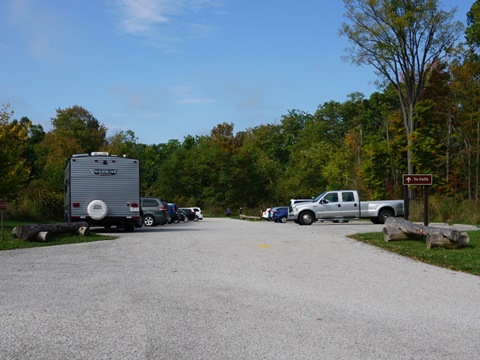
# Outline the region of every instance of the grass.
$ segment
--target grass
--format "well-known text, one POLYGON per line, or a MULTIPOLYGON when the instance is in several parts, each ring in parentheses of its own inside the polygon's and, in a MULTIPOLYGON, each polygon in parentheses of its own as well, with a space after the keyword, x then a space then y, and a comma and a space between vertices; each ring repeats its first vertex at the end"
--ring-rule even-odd
POLYGON ((30 241, 16 238, 13 238, 12 231, 15 226, 19 226, 29 224, 29 222, 9 221, 3 221, 3 234, 0 226, 0 251, 20 249, 48 246, 58 245, 73 244, 115 239, 117 237, 91 233, 87 236, 83 236, 64 234, 53 237, 53 239, 47 242, 30 241))
POLYGON ((368 233, 351 235, 350 237, 359 241, 382 248, 388 251, 412 258, 416 260, 436 266, 480 276, 480 231, 467 231, 470 241, 468 246, 464 248, 447 250, 442 248, 428 249, 426 247, 425 241, 420 240, 384 241, 383 237, 383 233, 368 233))

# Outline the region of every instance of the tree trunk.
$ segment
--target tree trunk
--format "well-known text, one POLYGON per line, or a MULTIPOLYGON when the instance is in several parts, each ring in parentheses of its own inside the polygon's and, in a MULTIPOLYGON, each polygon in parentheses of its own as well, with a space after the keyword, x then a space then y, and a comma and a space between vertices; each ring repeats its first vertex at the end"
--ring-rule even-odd
POLYGON ((20 238, 26 240, 41 241, 45 242, 50 240, 54 235, 60 234, 64 234, 68 233, 73 234, 84 236, 89 234, 89 226, 87 222, 76 222, 74 223, 43 224, 31 224, 17 227, 13 228, 12 232, 13 238, 20 238))
POLYGON ((455 249, 464 247, 468 245, 469 239, 468 235, 464 232, 459 232, 459 236, 454 240, 444 236, 440 233, 431 233, 427 234, 426 239, 426 243, 427 249, 436 248, 455 249))
POLYGON ((256 220, 260 220, 261 218, 262 217, 254 216, 250 216, 242 214, 239 215, 240 219, 245 219, 256 220))
POLYGON ((418 239, 422 239, 423 235, 423 226, 415 224, 405 219, 401 218, 390 217, 386 219, 383 230, 384 238, 386 242, 390 241, 401 240, 418 239))
POLYGON ((437 228, 416 224, 402 218, 389 217, 385 222, 385 225, 383 231, 385 241, 415 239, 421 239, 425 234, 426 238, 426 245, 428 249, 439 247, 449 249, 465 247, 469 242, 469 237, 467 233, 455 229, 437 228))

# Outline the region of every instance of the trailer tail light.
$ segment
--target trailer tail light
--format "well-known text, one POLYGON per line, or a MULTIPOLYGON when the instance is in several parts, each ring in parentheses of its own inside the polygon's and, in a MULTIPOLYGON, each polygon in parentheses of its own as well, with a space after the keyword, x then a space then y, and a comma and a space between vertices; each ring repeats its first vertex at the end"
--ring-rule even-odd
POLYGON ((80 203, 76 202, 74 202, 73 204, 72 202, 72 207, 76 208, 80 207, 80 203))
POLYGON ((137 203, 131 203, 130 206, 134 208, 138 208, 139 206, 139 204, 137 203))

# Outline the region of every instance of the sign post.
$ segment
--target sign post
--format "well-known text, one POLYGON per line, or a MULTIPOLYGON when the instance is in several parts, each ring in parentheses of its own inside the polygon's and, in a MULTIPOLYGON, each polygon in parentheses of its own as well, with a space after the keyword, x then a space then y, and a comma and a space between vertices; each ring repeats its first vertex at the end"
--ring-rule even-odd
POLYGON ((424 225, 427 226, 429 222, 428 217, 428 186, 432 185, 433 181, 433 176, 430 174, 404 174, 403 177, 404 192, 405 196, 404 202, 405 206, 405 217, 408 221, 409 209, 409 202, 407 186, 411 185, 419 185, 423 186, 424 190, 424 225))

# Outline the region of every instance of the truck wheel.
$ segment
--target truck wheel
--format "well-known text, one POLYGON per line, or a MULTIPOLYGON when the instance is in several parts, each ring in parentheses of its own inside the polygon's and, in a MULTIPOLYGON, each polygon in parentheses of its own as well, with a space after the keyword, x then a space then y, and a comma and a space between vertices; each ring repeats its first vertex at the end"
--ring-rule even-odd
POLYGON ((310 225, 315 221, 315 217, 313 213, 310 211, 303 211, 299 216, 299 224, 302 225, 310 225))
POLYGON ((153 226, 155 224, 155 220, 152 215, 145 215, 143 219, 143 222, 145 226, 153 226))
POLYGON ((394 216, 393 212, 390 210, 381 210, 378 217, 379 224, 384 224, 386 219, 394 216))

